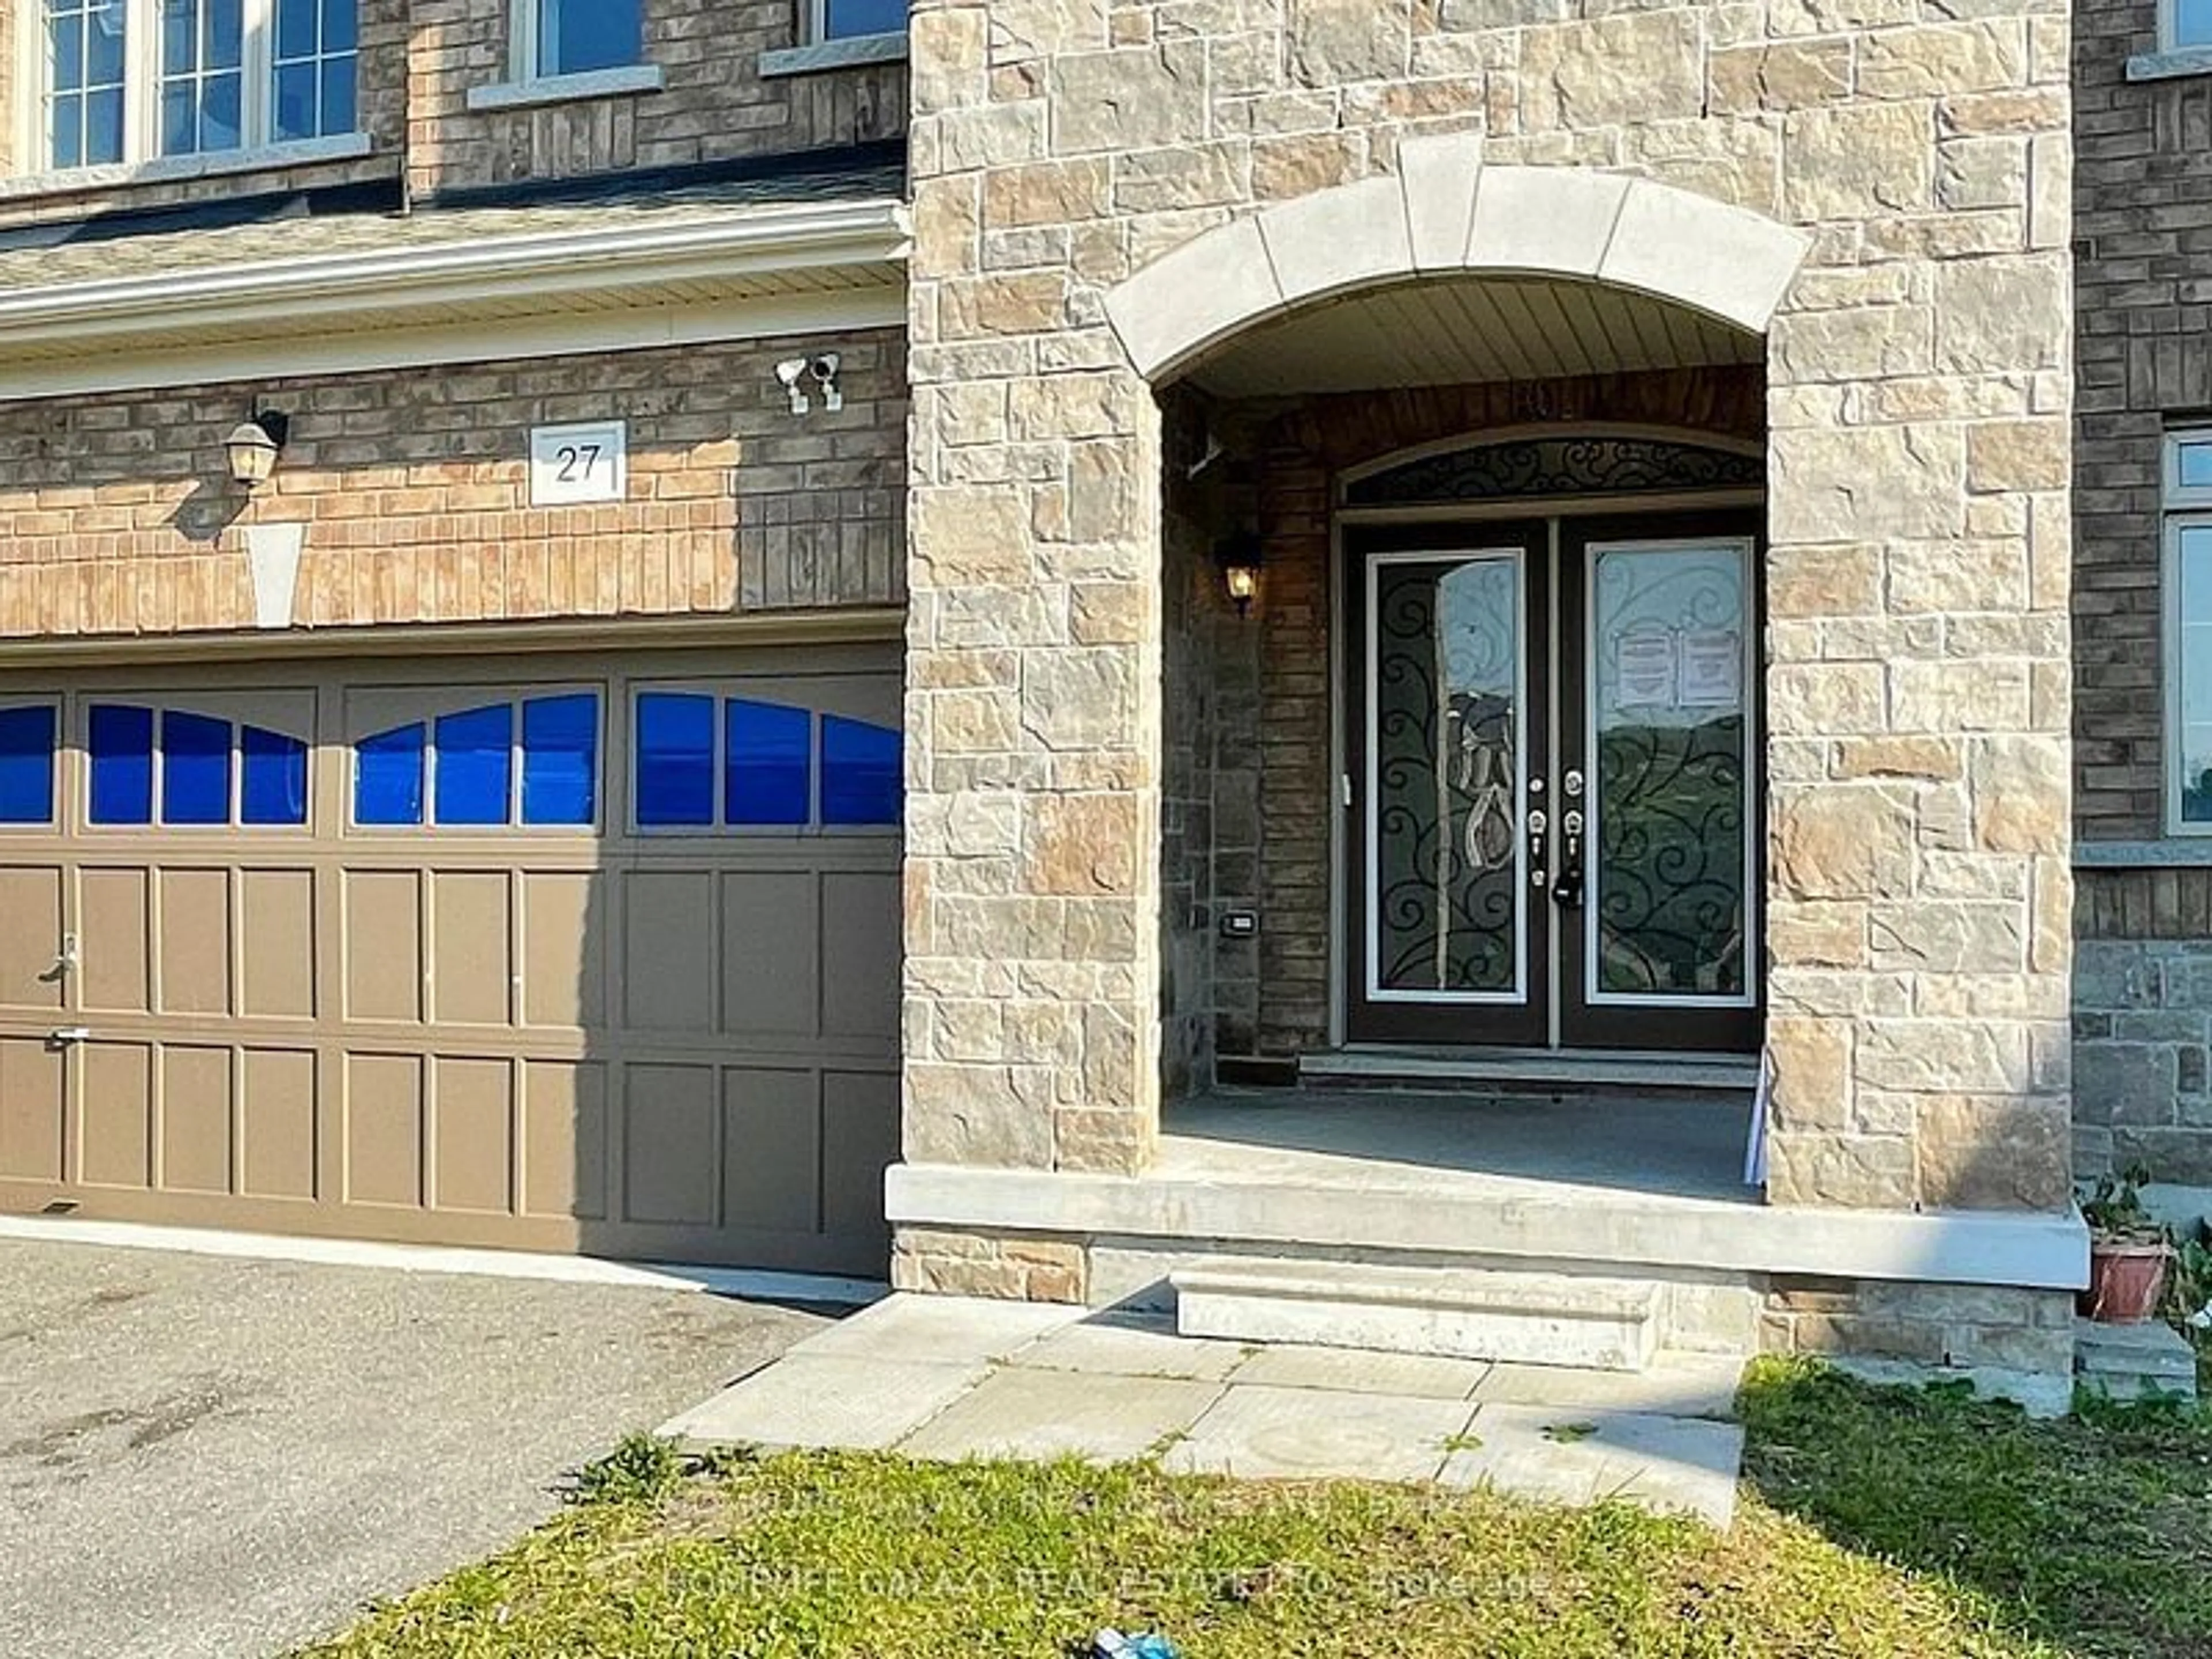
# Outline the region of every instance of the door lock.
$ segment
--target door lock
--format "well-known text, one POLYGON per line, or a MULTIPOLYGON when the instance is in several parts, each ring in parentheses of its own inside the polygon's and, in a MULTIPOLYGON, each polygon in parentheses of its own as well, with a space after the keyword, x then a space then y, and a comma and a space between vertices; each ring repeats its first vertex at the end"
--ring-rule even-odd
POLYGON ((1540 889, 1546 886, 1548 878, 1546 862, 1546 837, 1549 824, 1548 814, 1541 807, 1528 811, 1526 820, 1527 845, 1532 886, 1540 889))
MULTIPOLYGON (((1555 902, 1562 908, 1579 908, 1583 901, 1584 814, 1578 809, 1568 809, 1561 817, 1562 852, 1561 865, 1552 892, 1555 902)), ((1571 796, 1579 798, 1581 779, 1578 773, 1567 774, 1567 789, 1571 796)))
POLYGON ((93 1034, 88 1027, 70 1027, 56 1030, 49 1033, 48 1042, 50 1048, 59 1048, 77 1045, 89 1041, 93 1034))

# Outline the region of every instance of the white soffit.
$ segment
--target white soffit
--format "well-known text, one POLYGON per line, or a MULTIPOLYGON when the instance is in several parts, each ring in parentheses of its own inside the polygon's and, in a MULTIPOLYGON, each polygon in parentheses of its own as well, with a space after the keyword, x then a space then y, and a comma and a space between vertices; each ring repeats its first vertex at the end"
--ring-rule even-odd
POLYGON ((1188 370, 1188 378, 1213 395, 1233 398, 1538 379, 1760 362, 1764 340, 1689 308, 1629 289, 1556 277, 1441 276, 1362 291, 1267 321, 1231 339, 1188 370))

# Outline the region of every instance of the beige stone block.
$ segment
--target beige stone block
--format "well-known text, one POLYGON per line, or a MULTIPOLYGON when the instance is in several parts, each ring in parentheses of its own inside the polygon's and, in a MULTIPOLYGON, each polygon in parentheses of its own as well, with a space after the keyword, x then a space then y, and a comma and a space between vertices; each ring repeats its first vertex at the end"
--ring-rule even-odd
POLYGON ((1916 1133, 1920 1201, 1931 1208, 1976 1210, 2058 1210, 2071 1202, 2071 1118, 2063 1101, 1936 1094, 1919 1101, 1916 1133))
POLYGON ((1403 76, 1407 70, 1411 31, 1412 0, 1289 0, 1286 6, 1289 61, 1293 76, 1306 86, 1330 87, 1403 76))
POLYGON ((1009 411, 1011 434, 1017 441, 1100 439, 1130 435, 1137 428, 1139 402, 1150 400, 1141 385, 1123 371, 1056 374, 1016 381, 1010 390, 1009 411))
POLYGON ((918 581, 934 586, 975 584, 1011 586, 1028 580, 1031 569, 1023 504, 1017 492, 1004 489, 923 487, 912 494, 909 508, 909 562, 918 581))
POLYGON ((1769 1019, 1766 1034, 1767 1054, 1773 1066, 1773 1097, 1777 1124, 1796 1133, 1811 1129, 1843 1130, 1849 1123, 1853 1093, 1851 1027, 1844 1021, 1784 1016, 1769 1019))
POLYGON ((2029 141, 2017 137, 2000 137, 1952 139, 1938 145, 1937 200, 1946 209, 1969 210, 2018 206, 2027 196, 2029 141))
POLYGON ((1771 957, 1776 963, 1795 965, 1859 969, 1868 965, 1865 907, 1862 903, 1786 900, 1770 903, 1766 922, 1766 944, 1771 957))
POLYGON ((1785 117, 1784 129, 1784 204, 1792 220, 1859 219, 1886 213, 1925 211, 1933 202, 1935 131, 1929 112, 1922 106, 1852 104, 1796 111, 1785 117))
POLYGON ((2070 343, 2071 289, 2070 263, 2064 254, 2046 252, 1966 259, 1945 264, 1936 273, 1935 301, 1937 315, 1937 368, 1950 372, 2017 374, 2065 366, 2070 343))
POLYGON ((1128 794, 1042 796, 1032 803, 1026 863, 1029 890, 1036 892, 1077 896, 1133 892, 1139 855, 1139 818, 1137 798, 1128 794))
POLYGON ((1133 746, 1139 738, 1136 725, 1135 653, 1111 647, 1075 647, 1034 652, 1024 661, 1021 704, 1024 732, 1048 750, 1133 746))
POLYGON ((1963 775, 1964 763, 1960 745, 1951 740, 1932 737, 1881 735, 1847 738, 1836 745, 1835 775, 1840 779, 1891 777, 1941 781, 1956 781, 1963 775))
POLYGON ((2063 490, 2069 482, 2071 468, 2070 428, 2062 419, 1987 422, 1969 428, 1966 434, 1969 487, 1984 490, 2063 490))
POLYGON ((1768 10, 1768 27, 1778 37, 1838 34, 1917 21, 1921 14, 1920 0, 1774 0, 1768 10))
POLYGON ((1781 213, 1778 124, 1771 121, 1700 119, 1658 122, 1621 131, 1619 165, 1656 181, 1778 222, 1781 213))
POLYGON ((2033 972, 2051 976, 2063 989, 2065 972, 2073 962, 2075 939, 2073 926, 2075 886, 2069 857, 2045 856, 2034 859, 2031 878, 2032 912, 2030 966, 2033 972))
POLYGON ((1063 155, 1102 152, 1120 153, 1164 146, 1200 137, 1206 129, 1205 50, 1202 41, 1189 40, 1059 56, 1050 61, 1048 77, 1053 150, 1063 155))
POLYGON ((1861 96, 1888 100, 1930 99, 1955 94, 2006 90, 2022 85, 2028 76, 2024 23, 2015 16, 1875 31, 1859 41, 1857 84, 1861 96))
POLYGON ((2044 132, 2029 140, 2029 201, 2028 245, 2034 249, 2057 249, 2068 246, 2072 228, 2074 155, 2069 134, 2044 132))
POLYGON ((1770 435, 1770 534, 1775 542, 1863 542, 1878 538, 1936 540, 1956 536, 1963 525, 1965 453, 1964 439, 1956 428, 1884 427, 1779 429, 1770 435))
POLYGON ((1991 852, 2057 855, 2065 853, 2071 838, 2071 784, 2067 742, 2062 733, 2045 736, 2000 735, 1975 739, 1970 746, 1969 775, 1977 845, 1991 852))
POLYGON ((1844 101, 1850 98, 1853 41, 1846 37, 1830 40, 1753 46, 1713 51, 1708 57, 1708 81, 1711 106, 1715 114, 1738 114, 1765 111, 1784 111, 1844 101))
POLYGON ((1415 267, 1425 271, 1458 270, 1462 265, 1470 238, 1476 185, 1482 161, 1482 141, 1478 134, 1406 139, 1399 148, 1399 176, 1405 198, 1409 242, 1415 267))
POLYGON ((1786 893, 1804 899, 1873 899, 1905 890, 1911 878, 1915 831, 1910 795, 1897 786, 1863 784, 1779 791, 1772 810, 1776 878, 1786 893))
POLYGON ((1978 611, 2018 611, 2025 607, 2028 589, 2028 561, 2025 544, 2014 540, 1955 541, 1935 543, 1898 543, 1889 550, 1887 560, 1888 603, 1893 612, 1947 614, 1978 611))
POLYGON ((2014 1023, 1990 1020, 1977 1023, 1954 1019, 1899 1019, 1875 1018, 1865 1021, 1859 1032, 1856 1055, 1859 1078, 1875 1087, 1921 1094, 1966 1093, 2006 1094, 2023 1091, 2028 1085, 2028 1059, 2025 1030, 2014 1023))
POLYGON ((1104 0, 994 0, 987 13, 989 20, 989 58, 994 64, 1019 64, 1108 46, 1108 8, 1104 0))
POLYGON ((1595 275, 1612 239, 1630 181, 1625 177, 1569 170, 1487 165, 1477 185, 1467 264, 1468 268, 1595 275))
POLYGON ((1111 170, 1107 158, 1038 162, 996 169, 983 176, 982 211, 985 222, 1004 228, 1079 223, 1106 215, 1111 170))
POLYGON ((2027 664, 2014 661, 1901 661, 1890 665, 1890 713, 1892 726, 1900 732, 1951 733, 2022 730, 2030 725, 2029 683, 2027 664))
POLYGON ((1532 132, 1552 128, 1583 130, 1697 116, 1704 112, 1703 21, 1698 8, 1680 8, 1612 15, 1555 25, 1529 27, 1522 35, 1521 69, 1522 123, 1532 132))
POLYGON ((927 114, 981 102, 988 95, 988 25, 985 13, 978 9, 943 8, 917 9, 909 23, 909 85, 914 110, 927 114))
POLYGON ((1025 1096, 1016 1085, 1019 1068, 1000 1066, 965 1066, 909 1063, 904 1070, 904 1156, 911 1162, 1003 1167, 1047 1168, 1052 1164, 1051 1120, 1048 1105, 1025 1096))
POLYGON ((1831 735, 1881 730, 1887 725, 1884 669, 1879 663, 1825 662, 1808 664, 1778 663, 1767 673, 1769 729, 1784 735, 1831 735))
POLYGON ((1277 204, 1260 216, 1260 230, 1285 301, 1293 304, 1401 274, 1410 268, 1412 259, 1404 193, 1397 179, 1379 177, 1277 204))
POLYGON ((1056 270, 995 275, 946 281, 939 289, 939 324, 942 338, 957 339, 975 337, 1038 334, 1057 330, 1066 319, 1066 278, 1056 270))
POLYGON ((1636 180, 1627 191, 1598 271, 1601 280, 1663 295, 1754 332, 1763 331, 1793 278, 1809 244, 1802 234, 1753 213, 1650 180, 1636 180))
POLYGON ((2006 902, 1934 901, 1922 897, 1875 902, 1869 913, 1869 934, 1873 965, 1878 971, 2003 974, 2021 971, 2026 966, 2025 912, 2019 904, 2006 902))
POLYGON ((1298 199, 1355 181, 1367 175, 1367 143, 1364 132, 1333 131, 1256 139, 1253 147, 1253 194, 1256 200, 1269 203, 1298 199))
POLYGON ((1882 556, 1880 548, 1871 546, 1778 547, 1770 554, 1766 566, 1768 615, 1778 617, 1814 617, 1880 613, 1882 608, 1882 556))
POLYGON ((1233 204, 1249 198, 1251 156, 1249 142, 1237 140, 1137 152, 1115 158, 1113 199, 1115 209, 1126 214, 1233 204))
POLYGON ((1803 312, 1775 318, 1770 335, 1771 362, 1777 375, 1792 380, 1868 380, 1927 373, 1933 362, 1934 316, 1929 308, 1911 304, 1803 312))
MULTIPOLYGON (((1768 1197, 1773 1205, 1906 1209, 1912 1203, 1916 1188, 1912 1146, 1910 1138, 1854 1135, 1814 1131, 1802 1133, 1778 1130, 1769 1137, 1768 1197)), ((1823 1316, 1807 1314, 1796 1316, 1799 1330, 1823 1316)))

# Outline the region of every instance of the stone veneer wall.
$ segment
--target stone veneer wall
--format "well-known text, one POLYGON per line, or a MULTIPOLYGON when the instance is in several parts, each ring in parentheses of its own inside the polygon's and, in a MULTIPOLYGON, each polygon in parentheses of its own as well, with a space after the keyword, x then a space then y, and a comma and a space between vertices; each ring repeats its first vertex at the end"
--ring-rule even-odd
POLYGON ((2171 867, 2080 870, 2075 998, 2077 1173, 2085 1177, 2142 1164, 2160 1181, 2212 1188, 2212 843, 2160 843, 2165 833, 2165 676, 2160 505, 2163 435, 2171 420, 2200 420, 2212 406, 2212 340, 2206 337, 2202 248, 2212 225, 2212 79, 2200 75, 2130 83, 2127 59, 2156 50, 2156 0, 2080 0, 2074 10, 2079 194, 2075 217, 2079 398, 2075 463, 2075 830, 2081 846, 2133 842, 2171 867))
POLYGON ((896 329, 842 336, 846 409, 795 420, 772 370, 778 358, 818 347, 819 338, 338 375, 300 380, 118 393, 0 405, 0 637, 164 634, 251 628, 256 614, 243 532, 254 525, 306 525, 294 621, 305 627, 711 612, 841 603, 896 603, 903 578, 904 343, 896 329), (629 423, 629 498, 623 504, 535 510, 527 504, 528 429, 534 424, 617 416, 629 423), (257 405, 291 415, 289 438, 272 481, 250 499, 229 483, 223 439, 257 405))
POLYGON ((1641 173, 1807 228, 1812 250, 1771 330, 1769 366, 1772 1035, 1779 1068, 1771 1194, 1786 1204, 2059 1206, 2066 1200, 2071 877, 2068 814, 2069 336, 2067 17, 1996 0, 1963 21, 1939 0, 1776 0, 1600 15, 1597 4, 1261 0, 1229 14, 1182 3, 922 0, 915 12, 912 532, 908 999, 907 1156, 915 1161, 1103 1170, 1142 1169, 1158 1129, 1159 842, 1163 787, 1159 409, 1103 319, 1105 292, 1164 252, 1263 204, 1393 171, 1407 133, 1480 130, 1487 160, 1641 173), (1000 1037, 957 1054, 930 1046, 934 1009, 973 997, 1006 998, 1000 1037))

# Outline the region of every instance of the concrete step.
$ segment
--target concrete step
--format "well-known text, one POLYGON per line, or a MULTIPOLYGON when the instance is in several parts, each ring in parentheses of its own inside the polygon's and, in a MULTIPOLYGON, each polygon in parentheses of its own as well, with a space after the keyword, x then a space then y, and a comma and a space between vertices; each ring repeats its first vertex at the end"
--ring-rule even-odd
POLYGON ((1263 1344, 1291 1343, 1632 1372, 1645 1370, 1658 1346, 1662 1287, 1653 1283, 1547 1273, 1476 1269, 1386 1267, 1260 1258, 1204 1261, 1171 1273, 1179 1334, 1263 1344))
POLYGON ((2078 1380, 2086 1390, 2119 1401, 2131 1401, 2154 1395, 2191 1401, 2197 1397, 2196 1352, 2189 1342, 2168 1326, 2155 1321, 2140 1324, 2103 1324, 2083 1320, 2077 1322, 2075 1370, 2078 1380))
POLYGON ((1298 1076, 1304 1082, 1527 1094, 1553 1091, 1620 1091, 1652 1096, 1705 1095, 1747 1098, 1758 1085, 1759 1062, 1755 1057, 1353 1044, 1334 1051, 1305 1054, 1298 1061, 1298 1076))

